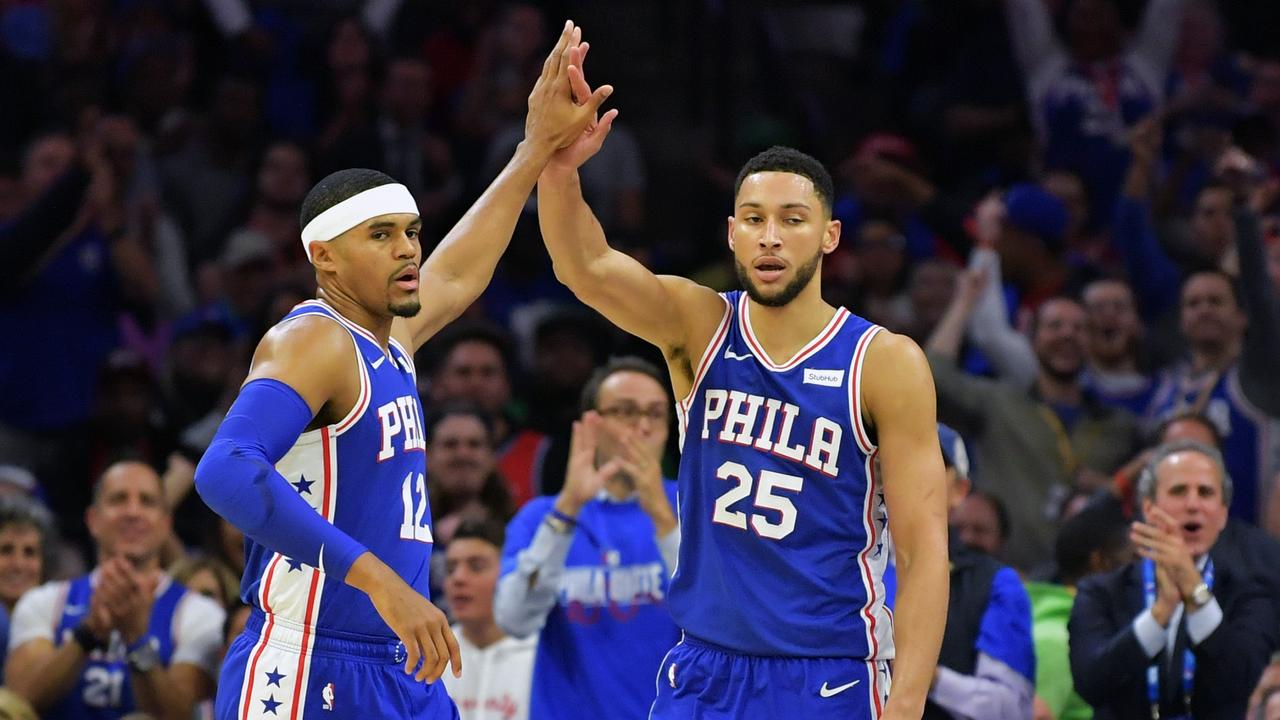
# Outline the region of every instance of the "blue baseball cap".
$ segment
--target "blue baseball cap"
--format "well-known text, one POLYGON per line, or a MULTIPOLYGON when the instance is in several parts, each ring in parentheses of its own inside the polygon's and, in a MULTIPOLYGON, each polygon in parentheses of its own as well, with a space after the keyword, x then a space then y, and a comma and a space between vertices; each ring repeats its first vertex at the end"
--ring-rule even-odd
POLYGON ((954 467, 959 476, 967 478, 969 471, 969 459, 963 439, 955 430, 944 424, 938 422, 937 426, 942 455, 947 466, 954 467))
POLYGON ((1054 251, 1061 250, 1068 222, 1068 212, 1064 203, 1057 197, 1037 185, 1029 183, 1023 183, 1011 187, 1004 195, 1007 222, 1011 225, 1040 238, 1054 251))

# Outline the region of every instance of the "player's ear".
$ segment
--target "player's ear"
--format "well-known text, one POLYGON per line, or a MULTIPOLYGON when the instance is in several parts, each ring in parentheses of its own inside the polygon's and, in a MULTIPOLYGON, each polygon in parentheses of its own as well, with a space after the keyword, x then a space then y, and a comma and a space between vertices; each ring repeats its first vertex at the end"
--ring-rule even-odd
POLYGON ((335 261, 333 241, 312 241, 310 245, 311 257, 313 266, 318 270, 325 271, 333 271, 335 268, 335 261))
POLYGON ((827 222, 821 247, 823 254, 830 254, 838 247, 842 228, 841 221, 837 219, 832 219, 827 222))
POLYGON ((734 251, 735 247, 734 231, 735 229, 735 218, 732 216, 727 216, 727 240, 728 246, 731 251, 734 251))

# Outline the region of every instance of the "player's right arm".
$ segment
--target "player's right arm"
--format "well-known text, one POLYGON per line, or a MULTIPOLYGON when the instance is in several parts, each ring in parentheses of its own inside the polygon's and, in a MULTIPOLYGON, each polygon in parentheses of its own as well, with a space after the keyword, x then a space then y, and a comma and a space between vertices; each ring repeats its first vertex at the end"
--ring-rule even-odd
POLYGON ((207 505, 263 546, 311 566, 366 593, 387 625, 405 644, 410 669, 426 657, 417 679, 435 681, 451 658, 455 673, 461 671, 456 642, 443 614, 363 546, 317 513, 274 467, 308 427, 324 425, 347 414, 358 398, 359 382, 349 333, 325 317, 303 317, 273 328, 258 346, 246 381, 196 470, 196 488, 207 505))
MULTIPOLYGON (((708 343, 724 313, 724 302, 714 291, 682 277, 656 275, 637 260, 609 246, 604 231, 583 197, 578 168, 600 150, 618 112, 610 109, 598 122, 591 123, 575 143, 558 151, 544 169, 538 181, 538 212, 540 227, 558 279, 580 299, 622 329, 660 347, 672 368, 677 394, 684 395, 682 385, 692 381, 692 365, 708 343)), ((581 55, 571 61, 570 74, 575 96, 581 100, 592 95, 580 73, 581 55)))

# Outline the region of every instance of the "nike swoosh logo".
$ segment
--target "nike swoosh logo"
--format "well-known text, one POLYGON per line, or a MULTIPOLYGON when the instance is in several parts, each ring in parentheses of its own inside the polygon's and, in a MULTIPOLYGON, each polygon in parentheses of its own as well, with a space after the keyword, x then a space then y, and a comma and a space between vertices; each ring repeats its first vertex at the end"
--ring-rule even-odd
POLYGON ((372 363, 372 369, 378 369, 386 358, 386 356, 380 356, 377 360, 372 363))
POLYGON ((834 688, 829 688, 827 683, 825 681, 819 691, 820 696, 824 698, 828 698, 836 695, 858 684, 861 680, 855 680, 851 682, 834 688))
POLYGON ((740 355, 733 353, 729 348, 725 348, 724 359, 741 361, 750 359, 752 355, 748 354, 740 355))

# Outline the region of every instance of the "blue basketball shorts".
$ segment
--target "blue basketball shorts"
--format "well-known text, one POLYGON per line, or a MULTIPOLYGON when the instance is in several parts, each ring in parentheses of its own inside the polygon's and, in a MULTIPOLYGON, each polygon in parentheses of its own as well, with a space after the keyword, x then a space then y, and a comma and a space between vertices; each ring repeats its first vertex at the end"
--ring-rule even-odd
POLYGON ((841 718, 845 720, 874 720, 880 716, 889 692, 890 682, 888 662, 838 658, 775 657, 743 655, 686 635, 664 658, 657 680, 657 695, 649 720, 776 720, 780 718, 841 718))
POLYGON ((356 638, 346 634, 305 631, 299 626, 273 617, 269 621, 260 610, 254 609, 243 632, 230 646, 221 670, 215 704, 215 717, 219 720, 296 720, 301 718, 331 720, 378 718, 408 718, 414 720, 458 720, 459 713, 440 680, 427 685, 404 673, 405 651, 401 643, 356 638))

